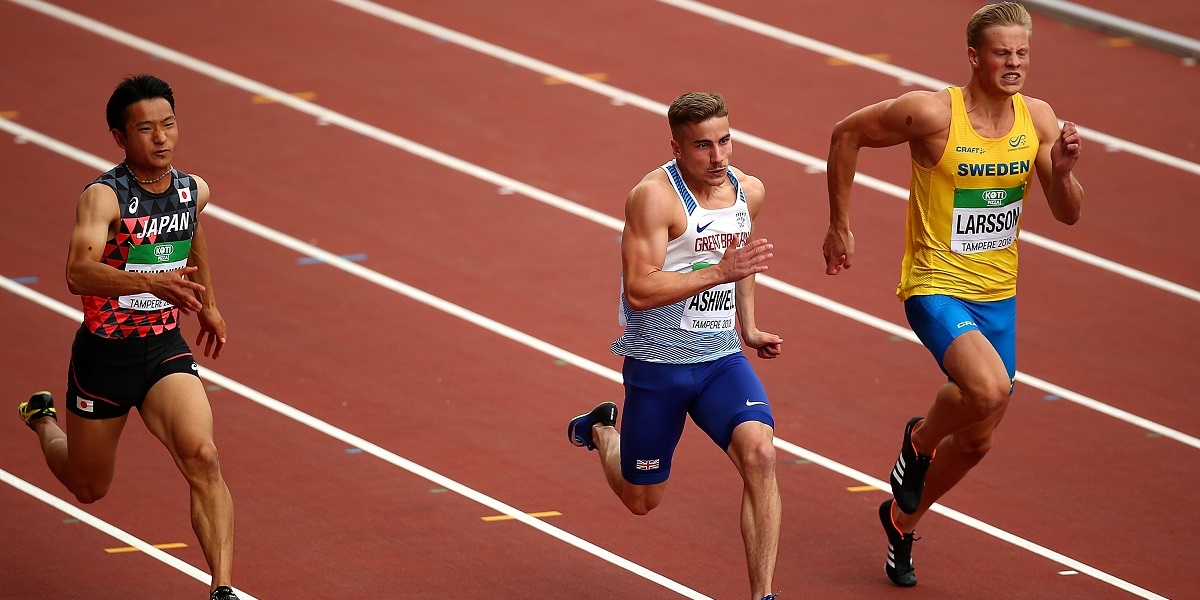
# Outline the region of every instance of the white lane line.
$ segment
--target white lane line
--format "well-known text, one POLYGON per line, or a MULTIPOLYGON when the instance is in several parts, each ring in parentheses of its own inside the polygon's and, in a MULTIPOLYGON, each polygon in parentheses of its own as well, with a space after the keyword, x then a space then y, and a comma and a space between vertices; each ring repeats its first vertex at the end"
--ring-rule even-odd
MULTIPOLYGON (((439 473, 402 457, 367 440, 345 431, 208 368, 199 370, 202 378, 244 397, 266 408, 420 477, 461 495, 499 513, 507 515, 550 536, 688 598, 700 600, 711 600, 709 597, 594 544, 558 528, 439 473)), ((0 275, 0 287, 16 295, 77 322, 83 322, 82 312, 0 275)), ((332 257, 331 263, 343 263, 339 267, 356 264, 310 246, 311 252, 303 253, 315 258, 325 259, 332 257)), ((433 303, 417 300, 440 310, 450 306, 459 310, 449 313, 459 317, 471 312, 429 295, 438 302, 433 303)), ((110 533, 119 539, 142 550, 165 554, 132 536, 122 537, 110 533)), ((535 345, 518 339, 517 342, 541 351, 554 347, 543 342, 535 345)), ((503 334, 485 324, 473 322, 483 328, 503 334)), ((533 337, 526 336, 530 340, 541 342, 533 337)), ((211 203, 204 214, 212 207, 211 203)))
MULTIPOLYGON (((931 90, 943 89, 953 84, 828 44, 722 9, 693 0, 656 0, 662 3, 764 36, 803 48, 819 54, 845 61, 896 78, 903 84, 916 84, 931 90)), ((1097 141, 1109 149, 1122 151, 1190 173, 1200 175, 1200 164, 1196 163, 1101 132, 1077 124, 1077 128, 1083 136, 1097 141)))
MULTIPOLYGON (((207 586, 211 586, 212 579, 209 574, 161 550, 133 535, 95 516, 0 468, 0 481, 82 522, 128 546, 136 548, 145 554, 193 578, 207 586)), ((252 596, 240 589, 235 588, 239 596, 247 600, 256 600, 252 596)), ((0 277, 0 285, 7 286, 11 280, 0 277)))
MULTIPOLYGON (((705 598, 700 594, 593 544, 532 517, 510 506, 378 446, 231 379, 206 368, 201 370, 202 377, 269 409, 419 476, 501 513, 509 516, 569 544, 688 597, 705 598)), ((936 503, 931 510, 996 538, 1083 573, 1123 590, 1145 598, 1162 598, 1156 594, 1079 561, 942 505, 936 503)), ((888 484, 864 473, 780 438, 776 437, 773 444, 780 449, 849 478, 882 490, 888 489, 888 484)), ((0 287, 79 322, 83 313, 0 275, 0 287)), ((457 309, 452 315, 474 314, 473 324, 507 337, 505 331, 510 328, 431 295, 425 295, 438 302, 432 303, 410 295, 415 300, 440 310, 447 306, 457 309)), ((289 247, 308 247, 307 255, 325 260, 337 268, 348 271, 357 264, 290 238, 289 247)), ((571 353, 539 340, 537 346, 509 337, 518 342, 556 357, 571 353)), ((620 383, 621 374, 601 366, 609 374, 606 378, 620 383)), ((275 236, 289 237, 275 231, 275 236)))
MULTIPOLYGON (((86 17, 37 0, 9 0, 14 3, 30 6, 50 16, 138 50, 151 52, 161 58, 257 95, 265 96, 302 113, 312 115, 322 122, 331 123, 451 169, 496 185, 501 189, 516 193, 618 231, 623 228, 623 221, 498 173, 331 110, 203 61, 146 40, 86 17)), ((766 275, 760 275, 756 281, 763 286, 916 343, 921 343, 909 329, 766 275)), ((1057 386, 1052 387, 1066 392, 1051 391, 1044 380, 1017 371, 1016 380, 1033 387, 1061 395, 1064 399, 1089 408, 1101 407, 1103 413, 1199 449, 1200 439, 1057 386)), ((78 152, 73 148, 12 122, 0 118, 0 128, 11 132, 20 139, 34 135, 47 144, 55 144, 66 152, 78 152)), ((102 162, 95 167, 102 171, 111 167, 102 162)), ((1196 292, 1196 299, 1200 301, 1200 292, 1196 292)), ((563 76, 573 75, 563 70, 563 76)))
MULTIPOLYGON (((165 48, 158 48, 165 59, 190 67, 196 62, 194 69, 237 87, 241 81, 247 82, 244 88, 274 98, 303 112, 342 126, 436 163, 518 193, 618 231, 622 230, 623 222, 529 185, 327 109, 195 59, 165 48)), ((1036 388, 1059 395, 1067 400, 1200 449, 1200 439, 1091 398, 1018 371, 1015 380, 1036 388)), ((921 343, 909 329, 766 275, 758 275, 757 282, 763 286, 915 343, 921 343)), ((17 139, 31 141, 102 171, 112 168, 106 161, 11 121, 0 119, 0 128, 12 133, 17 139)), ((332 263, 352 265, 345 271, 421 301, 424 293, 382 276, 364 267, 343 260, 332 263)), ((214 206, 209 215, 247 229, 258 235, 269 236, 270 230, 214 206)), ((604 367, 572 355, 561 359, 593 373, 604 367)), ((501 334, 518 341, 523 334, 514 330, 501 334)), ((315 252, 334 258, 338 257, 315 248, 315 252)), ((294 242, 281 238, 275 242, 287 245, 294 242)), ((119 31, 122 36, 132 37, 119 31)))
MULTIPOLYGON (((611 99, 613 104, 634 106, 653 113, 665 116, 669 106, 551 64, 366 0, 331 0, 337 3, 379 18, 546 76, 555 78, 611 99)), ((1049 239, 1022 229, 1021 240, 1121 276, 1129 277, 1144 284, 1200 302, 1200 291, 1049 239)), ((747 132, 731 128, 731 133, 737 142, 802 165, 811 172, 826 172, 826 159, 811 156, 747 132)), ((858 172, 854 176, 854 183, 903 200, 908 199, 908 189, 858 172)), ((852 62, 879 62, 867 57, 851 59, 846 51, 809 40, 810 49, 822 48, 852 62)), ((1081 133, 1088 131, 1095 138, 1112 147, 1123 149, 1141 147, 1079 127, 1081 133)), ((937 82, 936 90, 950 85, 937 82)), ((878 63, 892 70, 899 69, 885 63, 878 63)), ((901 69, 915 77, 924 77, 901 69)), ((729 20, 737 16, 730 14, 729 20)))
MULTIPOLYGON (((621 384, 623 378, 620 373, 469 310, 258 223, 217 207, 209 203, 206 212, 227 223, 316 259, 355 276, 363 276, 411 299, 465 320, 482 328, 621 384)), ((213 381, 277 412, 316 429, 479 502, 620 566, 634 570, 613 559, 629 562, 596 546, 603 556, 572 541, 593 545, 457 483, 293 408, 206 369, 202 373, 213 381), (436 475, 436 480, 425 473, 436 475), (469 495, 460 488, 478 496, 469 495)), ((1118 588, 1149 598, 1159 597, 1151 592, 1037 544, 935 503, 934 510, 997 538, 1069 567, 1085 572, 1118 588)), ((775 438, 774 446, 865 484, 885 489, 883 482, 854 469, 779 438, 775 438)), ((81 322, 83 314, 0 275, 0 287, 45 306, 51 303, 58 306, 57 311, 81 322)), ((59 146, 69 148, 78 158, 86 158, 98 168, 107 169, 102 159, 59 142, 56 147, 44 146, 56 151, 59 146)), ((675 582, 662 577, 664 588, 675 582)), ((649 579, 648 575, 638 571, 632 571, 649 579)), ((0 118, 0 129, 7 123, 0 118)), ((46 137, 31 130, 38 137, 46 137)))

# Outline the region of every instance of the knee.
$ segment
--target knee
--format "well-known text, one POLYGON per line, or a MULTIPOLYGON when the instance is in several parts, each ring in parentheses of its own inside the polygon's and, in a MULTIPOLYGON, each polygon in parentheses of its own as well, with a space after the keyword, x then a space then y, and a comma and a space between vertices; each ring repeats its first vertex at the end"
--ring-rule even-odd
POLYGON ((199 483, 214 483, 220 480, 220 470, 217 449, 212 440, 207 440, 184 453, 180 454, 181 467, 189 481, 199 483))
POLYGON ((625 488, 622 492, 621 499, 625 507, 633 514, 639 516, 647 515, 650 511, 657 507, 661 500, 661 494, 657 493, 650 493, 644 486, 632 486, 627 483, 625 488))
POLYGON ((742 449, 737 457, 743 479, 749 483, 771 480, 775 475, 776 463, 777 462, 776 451, 770 440, 761 440, 742 449))
POLYGON ((971 405, 975 410, 980 421, 985 420, 1000 411, 1006 408, 1010 398, 1011 384, 1007 382, 997 382, 982 386, 969 392, 969 396, 972 400, 971 405))
POLYGON ((91 504, 101 499, 107 494, 109 487, 109 483, 87 483, 75 486, 71 486, 70 490, 78 501, 83 504, 91 504))

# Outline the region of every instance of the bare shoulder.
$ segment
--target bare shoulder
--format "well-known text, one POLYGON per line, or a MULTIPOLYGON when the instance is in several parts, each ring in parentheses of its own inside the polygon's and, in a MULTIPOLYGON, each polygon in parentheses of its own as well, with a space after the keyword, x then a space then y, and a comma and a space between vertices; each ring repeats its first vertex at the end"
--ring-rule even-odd
POLYGON ((197 175, 190 175, 196 182, 198 191, 197 196, 197 209, 202 210, 206 205, 210 197, 211 191, 207 182, 201 177, 197 175))
POLYGON ((946 89, 933 91, 923 90, 910 91, 895 98, 885 107, 885 119, 897 127, 902 127, 914 137, 936 133, 948 127, 951 117, 951 103, 950 92, 946 89))
POLYGON ((77 204, 77 209, 81 217, 86 214, 94 217, 107 217, 109 221, 119 218, 119 207, 117 195, 113 189, 107 185, 100 183, 93 183, 85 188, 81 194, 77 204))
POLYGON ((635 206, 650 206, 670 200, 675 191, 667 175, 662 169, 655 169, 643 177, 631 190, 627 199, 627 208, 635 206))
POLYGON ((1050 104, 1042 100, 1028 96, 1022 95, 1034 124, 1042 141, 1053 140, 1058 134, 1059 130, 1058 119, 1053 109, 1050 104))

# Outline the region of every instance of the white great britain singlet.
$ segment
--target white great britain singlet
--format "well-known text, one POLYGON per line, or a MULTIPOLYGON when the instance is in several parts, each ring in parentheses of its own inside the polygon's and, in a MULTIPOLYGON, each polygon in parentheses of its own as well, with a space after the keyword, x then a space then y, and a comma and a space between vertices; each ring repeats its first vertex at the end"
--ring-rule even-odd
MULTIPOLYGON (((736 315, 735 284, 731 282, 714 286, 694 296, 672 304, 641 311, 631 309, 622 292, 620 306, 620 322, 625 328, 623 334, 611 346, 614 354, 648 362, 686 364, 711 361, 741 351, 741 341, 735 329, 736 315)), ((673 159, 661 167, 667 174, 687 214, 687 229, 682 235, 668 242, 662 271, 684 273, 718 264, 726 248, 743 246, 749 240, 751 223, 744 192, 732 170, 726 170, 736 192, 736 201, 727 208, 709 210, 700 206, 686 185, 676 163, 673 159)))

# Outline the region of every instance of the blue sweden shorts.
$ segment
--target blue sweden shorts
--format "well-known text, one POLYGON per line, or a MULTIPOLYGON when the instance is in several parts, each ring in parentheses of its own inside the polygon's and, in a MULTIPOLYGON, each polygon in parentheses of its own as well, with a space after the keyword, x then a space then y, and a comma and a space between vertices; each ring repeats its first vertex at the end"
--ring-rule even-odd
POLYGON ((648 485, 664 482, 669 476, 673 453, 682 435, 687 415, 724 451, 729 447, 734 429, 743 422, 755 421, 775 426, 764 388, 744 355, 740 352, 708 362, 691 364, 654 363, 626 357, 622 368, 626 393, 621 422, 621 457, 623 478, 634 485, 648 485))
POLYGON ((944 372, 943 360, 950 345, 957 337, 969 331, 979 330, 991 344, 1004 362, 1010 381, 1015 377, 1016 369, 1015 346, 1016 297, 995 301, 981 302, 960 299, 945 295, 921 295, 911 297, 904 301, 905 312, 910 325, 920 340, 930 351, 944 372))
POLYGON ((166 376, 175 373, 187 373, 199 377, 198 370, 191 351, 178 328, 165 333, 138 338, 110 339, 95 335, 81 327, 75 336, 68 375, 66 406, 71 412, 83 418, 95 420, 119 417, 128 413, 131 408, 140 407, 151 387, 166 376))

